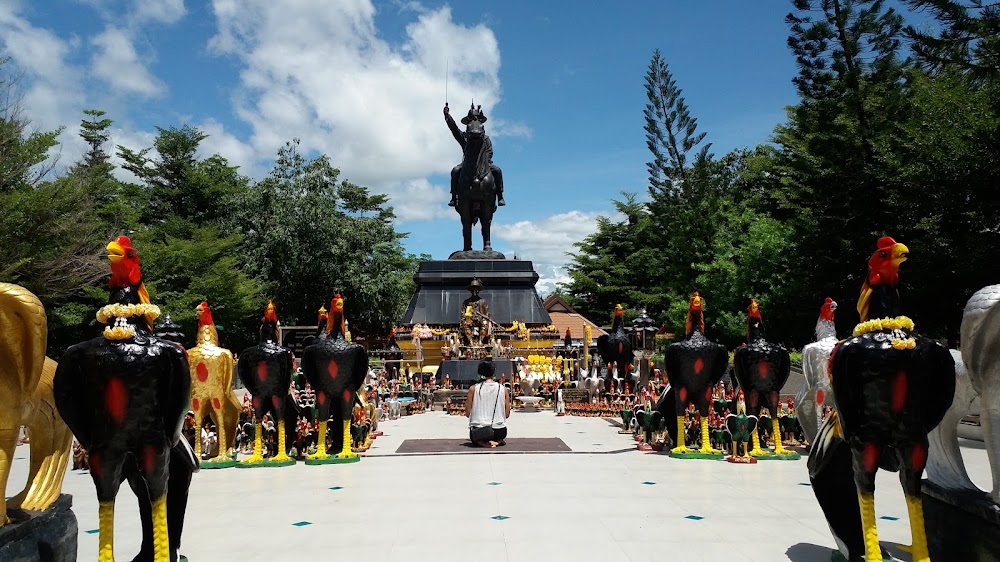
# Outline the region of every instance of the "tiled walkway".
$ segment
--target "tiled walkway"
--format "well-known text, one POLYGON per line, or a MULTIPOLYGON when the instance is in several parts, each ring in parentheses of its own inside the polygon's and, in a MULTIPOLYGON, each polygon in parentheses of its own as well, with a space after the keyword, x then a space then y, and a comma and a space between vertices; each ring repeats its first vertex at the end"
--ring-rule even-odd
MULTIPOLYGON (((514 414, 509 423, 511 437, 560 437, 574 452, 557 454, 396 455, 395 450, 404 439, 467 436, 466 419, 436 411, 381 424, 385 433, 360 463, 317 467, 300 465, 273 469, 204 471, 194 476, 182 550, 193 562, 268 561, 326 558, 364 562, 390 561, 623 561, 682 560, 827 561, 835 545, 807 481, 806 460, 761 462, 756 465, 734 465, 720 461, 675 460, 661 454, 637 452, 631 438, 599 418, 556 417, 549 412, 514 414)), ((882 543, 909 543, 908 519, 901 490, 895 474, 880 473, 876 504, 882 543)), ((97 534, 97 506, 92 482, 87 474, 69 473, 64 491, 72 494, 80 526, 80 561, 96 560, 97 534)), ((139 537, 136 504, 126 485, 120 495, 116 523, 117 560, 130 560, 138 549, 139 537)), ((967 466, 980 486, 989 479, 986 455, 979 442, 965 448, 967 466)), ((7 495, 18 492, 28 469, 26 457, 16 461, 7 495)), ((27 447, 21 446, 15 456, 27 457, 27 447)))

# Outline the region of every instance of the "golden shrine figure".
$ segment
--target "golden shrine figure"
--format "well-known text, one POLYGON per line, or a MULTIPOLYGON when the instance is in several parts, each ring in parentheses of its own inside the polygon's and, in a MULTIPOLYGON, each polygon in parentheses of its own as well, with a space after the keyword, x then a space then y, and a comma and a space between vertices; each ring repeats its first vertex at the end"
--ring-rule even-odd
POLYGON ((54 404, 53 383, 56 362, 45 356, 47 333, 47 318, 43 307, 37 297, 26 289, 17 285, 0 283, 0 489, 6 487, 19 431, 23 424, 30 439, 30 464, 27 483, 23 491, 11 498, 0 500, 0 528, 9 522, 6 513, 8 507, 29 510, 45 510, 60 496, 69 458, 72 434, 57 412, 54 404))
POLYGON ((198 321, 197 346, 188 351, 191 380, 191 408, 194 414, 196 430, 195 455, 200 461, 203 453, 202 449, 201 430, 205 420, 210 417, 218 427, 218 454, 213 458, 202 462, 201 467, 207 469, 232 467, 236 465, 229 452, 234 443, 240 412, 240 405, 233 391, 234 359, 230 351, 220 347, 217 332, 208 303, 203 301, 196 309, 198 321))

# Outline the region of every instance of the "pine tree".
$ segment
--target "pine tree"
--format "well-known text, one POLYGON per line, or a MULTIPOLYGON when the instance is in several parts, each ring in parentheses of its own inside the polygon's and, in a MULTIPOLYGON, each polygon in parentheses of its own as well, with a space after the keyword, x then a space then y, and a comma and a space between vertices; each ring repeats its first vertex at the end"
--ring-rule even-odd
POLYGON ((923 66, 931 70, 939 70, 946 67, 956 67, 976 80, 994 80, 1000 77, 1000 3, 981 0, 904 0, 912 10, 927 10, 941 26, 939 33, 908 26, 905 33, 913 40, 912 48, 923 66))
MULTIPOLYGON (((654 159, 647 163, 650 192, 654 197, 673 194, 688 177, 688 154, 704 140, 705 132, 697 133, 697 120, 691 116, 681 91, 660 52, 656 48, 648 67, 645 86, 648 100, 644 111, 647 146, 654 159)), ((695 155, 695 162, 712 157, 708 154, 711 142, 701 147, 695 155)))

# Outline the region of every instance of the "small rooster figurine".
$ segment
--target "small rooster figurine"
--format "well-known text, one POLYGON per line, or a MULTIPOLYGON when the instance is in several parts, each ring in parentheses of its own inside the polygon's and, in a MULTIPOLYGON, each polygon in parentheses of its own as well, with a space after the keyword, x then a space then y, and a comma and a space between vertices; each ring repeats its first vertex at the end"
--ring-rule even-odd
POLYGON ((231 352, 219 346, 218 335, 208 303, 203 301, 196 308, 198 323, 197 346, 187 351, 191 372, 191 408, 194 414, 196 431, 195 452, 198 459, 202 458, 202 442, 200 432, 205 419, 209 417, 215 421, 218 429, 219 452, 216 457, 201 463, 202 468, 224 468, 236 465, 228 454, 234 440, 241 408, 232 388, 235 363, 231 352))
POLYGON ((921 478, 927 458, 929 433, 941 420, 951 403, 955 389, 955 364, 949 351, 938 343, 915 333, 912 320, 901 315, 898 293, 898 267, 908 256, 907 246, 883 236, 869 262, 869 271, 858 302, 861 323, 855 327, 853 336, 835 346, 829 364, 836 409, 829 415, 821 428, 809 460, 810 476, 814 491, 840 547, 848 560, 883 561, 875 521, 874 493, 876 472, 880 468, 899 472, 908 510, 912 537, 912 561, 929 562, 921 498, 921 478))
POLYGON ((780 390, 790 375, 790 357, 787 349, 766 339, 763 322, 758 303, 752 298, 748 308, 747 327, 747 344, 736 349, 734 353, 734 370, 741 389, 745 392, 752 412, 762 407, 767 408, 771 425, 771 434, 774 440, 774 453, 761 448, 758 431, 753 433, 753 447, 749 454, 756 457, 798 459, 798 453, 784 449, 781 440, 782 433, 780 427, 778 412, 780 390))
POLYGON ((147 493, 151 506, 154 562, 167 562, 175 556, 168 541, 167 487, 172 449, 179 442, 186 404, 190 394, 189 365, 180 345, 152 336, 152 322, 159 314, 159 308, 150 303, 140 272, 138 254, 127 237, 120 236, 106 246, 112 270, 109 304, 98 311, 97 320, 106 326, 102 336, 70 347, 60 361, 54 377, 55 402, 60 414, 89 455, 91 475, 96 487, 99 504, 99 562, 113 562, 114 504, 123 473, 127 473, 139 480, 132 488, 147 493))
POLYGON ((348 341, 345 336, 344 299, 338 294, 332 299, 326 338, 311 345, 305 349, 302 361, 303 372, 316 392, 317 416, 320 423, 320 432, 317 452, 306 459, 307 464, 319 464, 355 462, 361 459, 351 449, 352 437, 351 430, 352 413, 357 391, 364 385, 368 365, 368 355, 363 346, 348 341), (332 413, 332 418, 342 423, 342 438, 341 451, 334 456, 329 455, 326 450, 327 425, 332 413))
POLYGON ((686 339, 668 346, 665 356, 665 366, 676 399, 675 412, 679 412, 676 447, 671 450, 671 455, 692 458, 721 458, 721 451, 711 447, 708 423, 708 417, 713 388, 722 378, 728 368, 728 353, 725 346, 710 341, 704 334, 704 300, 697 292, 690 298, 686 324, 686 339), (701 417, 701 450, 695 451, 684 445, 684 411, 692 403, 701 417))
POLYGON ((725 420, 725 432, 730 435, 732 444, 732 454, 728 461, 735 463, 747 463, 752 464, 758 461, 750 455, 748 443, 757 435, 757 420, 756 416, 746 414, 745 393, 741 390, 737 393, 736 414, 729 414, 725 420), (742 445, 742 455, 738 454, 742 445))
POLYGON ((239 467, 269 466, 286 466, 295 464, 295 459, 288 456, 286 446, 285 413, 293 368, 293 359, 291 351, 278 343, 280 339, 280 329, 275 306, 270 300, 265 308, 260 334, 260 343, 240 352, 237 367, 239 378, 252 396, 252 404, 256 420, 254 451, 252 455, 242 461, 239 467), (269 413, 277 422, 278 452, 273 458, 264 460, 262 452, 263 417, 269 413))

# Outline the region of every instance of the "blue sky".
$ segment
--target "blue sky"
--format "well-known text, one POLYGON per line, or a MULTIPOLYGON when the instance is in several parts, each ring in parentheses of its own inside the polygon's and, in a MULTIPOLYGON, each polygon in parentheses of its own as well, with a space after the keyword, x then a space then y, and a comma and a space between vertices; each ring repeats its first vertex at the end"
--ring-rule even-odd
POLYGON ((61 162, 69 165, 84 148, 74 134, 83 108, 103 108, 115 122, 113 143, 139 148, 150 146, 156 127, 195 125, 211 135, 203 147, 206 153, 218 152, 256 178, 266 174, 271 157, 282 142, 297 136, 311 153, 327 153, 346 178, 392 196, 409 251, 444 258, 461 244, 457 215, 447 207, 447 172, 461 156, 442 119, 447 64, 450 103, 460 113, 473 97, 486 109, 497 163, 504 171, 508 205, 495 217, 494 248, 536 262, 546 289, 563 276, 561 268, 573 243, 593 230, 595 215, 611 210, 609 199, 623 190, 645 192, 647 152, 643 128, 644 74, 654 48, 660 48, 715 154, 767 141, 775 125, 784 119, 784 107, 795 102, 794 60, 786 46, 787 28, 782 19, 792 6, 785 0, 699 2, 678 0, 616 3, 507 1, 416 2, 229 0, 7 0, 0 7, 0 45, 25 76, 21 85, 28 114, 40 128, 66 127, 61 162))

